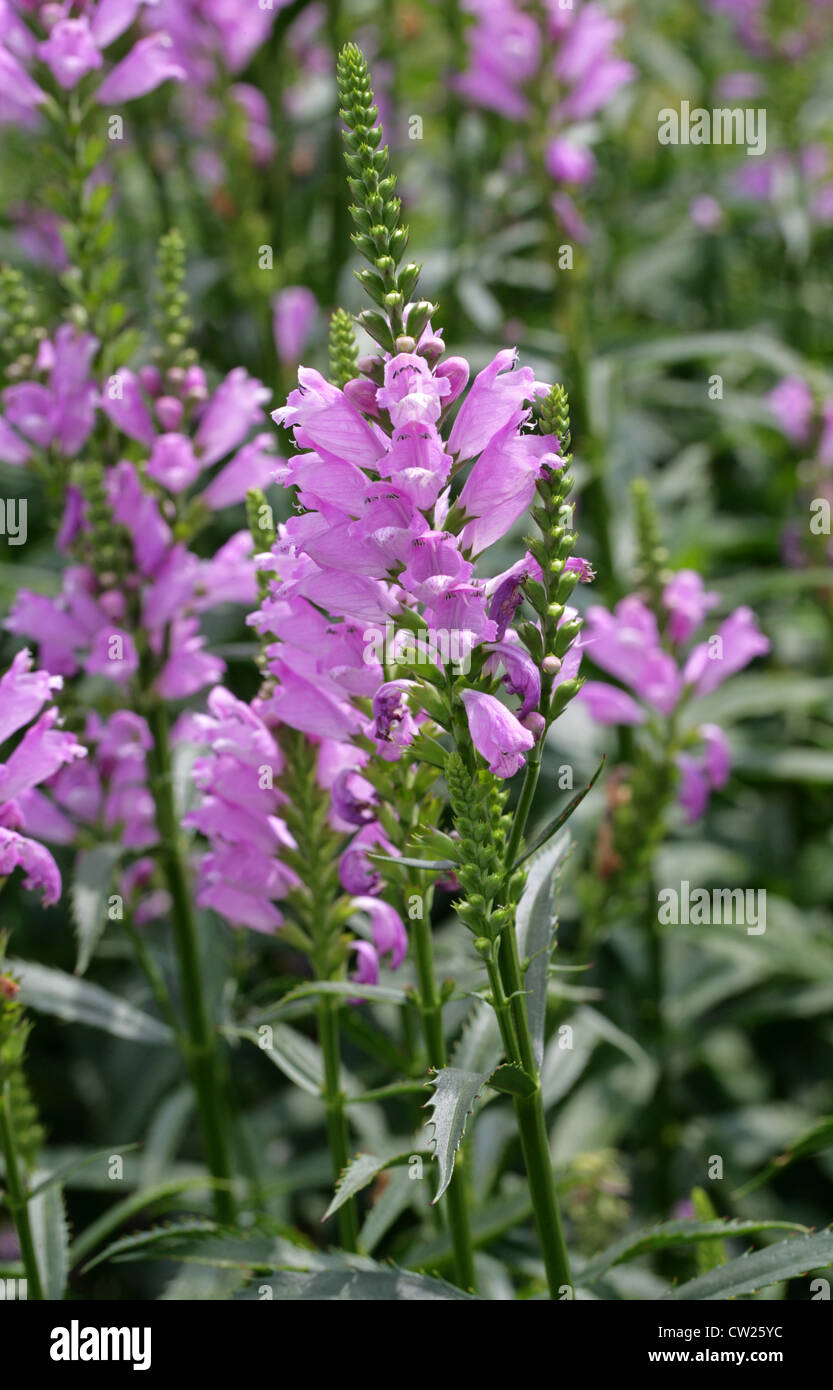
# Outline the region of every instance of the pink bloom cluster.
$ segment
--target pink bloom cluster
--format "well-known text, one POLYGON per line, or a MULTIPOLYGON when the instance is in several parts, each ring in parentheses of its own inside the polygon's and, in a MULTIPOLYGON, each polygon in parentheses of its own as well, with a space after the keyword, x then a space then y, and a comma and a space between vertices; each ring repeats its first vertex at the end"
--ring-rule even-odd
POLYGON ((91 374, 92 364, 99 345, 97 339, 65 323, 56 332, 52 340, 44 339, 40 344, 35 364, 36 378, 9 386, 0 395, 3 412, 0 416, 0 461, 20 467, 29 461, 33 445, 38 450, 53 449, 67 459, 74 458, 82 449, 94 427, 98 394, 91 374))
POLYGON ((40 787, 27 790, 20 799, 26 825, 38 838, 55 844, 72 845, 83 835, 97 843, 116 843, 134 859, 121 875, 120 892, 138 927, 167 913, 170 903, 168 892, 155 884, 155 866, 153 858, 140 852, 158 844, 154 802, 149 788, 146 756, 152 740, 146 720, 131 710, 118 710, 106 720, 95 713, 88 714, 83 737, 89 756, 83 761, 63 766, 40 787))
MULTIPOLYGON (((276 14, 289 0, 279 0, 263 5, 246 0, 159 0, 144 12, 143 24, 155 34, 164 33, 170 41, 172 58, 184 73, 185 80, 177 92, 177 107, 182 119, 189 128, 197 172, 208 186, 220 182, 225 172, 214 147, 217 126, 223 121, 223 107, 218 95, 218 71, 234 76, 242 72, 269 37, 276 14)), ((276 147, 269 104, 262 90, 248 82, 232 82, 227 93, 242 113, 245 137, 254 163, 263 166, 272 160, 276 147)))
MULTIPOLYGON (((652 715, 673 716, 688 698, 708 695, 757 656, 767 653, 771 644, 759 629, 750 608, 737 608, 708 640, 696 644, 685 656, 683 649, 703 623, 709 611, 721 601, 717 593, 705 591, 701 577, 692 570, 677 571, 662 593, 667 641, 663 642, 656 616, 636 594, 620 601, 612 613, 600 606, 589 607, 583 643, 594 664, 621 683, 617 685, 591 680, 585 682, 577 698, 587 704, 592 718, 603 724, 639 725, 652 715)), ((705 813, 710 792, 726 784, 730 767, 730 748, 724 732, 713 724, 701 724, 697 731, 704 747, 698 756, 680 752, 677 761, 681 776, 679 799, 691 821, 705 813)))
POLYGON ((756 57, 792 61, 797 60, 824 43, 829 36, 830 0, 797 0, 793 5, 783 8, 774 4, 772 0, 710 0, 710 9, 729 16, 738 40, 756 57))
MULTIPOLYGON (((45 661, 60 675, 72 676, 82 670, 126 685, 137 671, 145 647, 161 667, 155 687, 164 698, 183 698, 220 679, 225 665, 204 650, 205 640, 199 630, 199 613, 225 603, 251 604, 257 596, 249 531, 236 532, 209 560, 200 560, 175 534, 178 501, 209 467, 228 459, 199 494, 199 502, 212 511, 242 501, 249 488, 264 485, 275 466, 272 435, 262 433, 247 441, 252 428, 264 420, 262 407, 270 393, 241 368, 231 371, 209 399, 201 368, 173 369, 163 378, 158 369, 122 370, 99 393, 83 381, 95 341, 83 336, 66 343, 59 378, 54 367, 48 386, 24 382, 4 392, 7 419, 19 429, 18 435, 6 424, 6 456, 14 452, 9 440, 25 447, 21 436, 43 448, 54 440, 68 452, 90 433, 95 399, 118 430, 148 453, 143 465, 125 459, 104 474, 113 520, 126 530, 131 546, 130 573, 123 585, 83 563, 64 572, 62 591, 57 600, 22 589, 5 626, 39 643, 45 661), (74 397, 66 383, 74 372, 78 385, 74 397)), ((59 548, 82 547, 91 527, 81 491, 69 486, 59 548)))
POLYGON ((560 94, 548 114, 548 137, 545 154, 547 170, 560 188, 552 195, 552 205, 568 234, 580 242, 587 239, 586 227, 567 189, 587 185, 595 175, 596 165, 584 124, 594 118, 634 76, 634 68, 615 49, 623 28, 594 0, 565 7, 556 0, 546 0, 543 31, 537 18, 514 0, 465 0, 465 6, 476 18, 468 32, 469 67, 455 79, 456 89, 470 101, 518 122, 537 120, 530 94, 532 84, 554 80, 560 94))
MULTIPOLYGON (((38 64, 46 65, 55 83, 65 91, 73 91, 86 76, 105 67, 104 51, 128 30, 145 4, 145 0, 83 0, 79 4, 70 0, 44 5, 25 0, 4 0, 0 12, 0 124, 29 124, 47 96, 38 80, 38 64)), ((148 94, 168 79, 182 81, 187 73, 175 59, 172 38, 162 28, 135 43, 126 56, 108 71, 94 93, 96 101, 107 106, 117 105, 148 94)))
MULTIPOLYGON (((299 451, 276 470, 280 483, 296 487, 300 513, 279 526, 274 549, 257 557, 269 590, 250 621, 262 636, 269 676, 261 697, 248 708, 220 690, 211 696, 211 717, 201 726, 213 752, 197 771, 205 802, 189 821, 213 842, 203 872, 202 897, 233 921, 268 930, 281 921, 275 905, 290 881, 278 861, 287 830, 280 816, 282 756, 272 734, 283 724, 306 735, 318 748, 318 783, 331 793, 331 824, 352 837, 339 863, 342 886, 370 921, 370 940, 356 942, 361 982, 378 979, 379 956, 388 954, 394 968, 403 958, 407 937, 397 914, 377 897, 382 884, 368 851, 395 852, 376 816, 377 794, 363 774, 370 743, 383 760, 398 760, 426 716, 408 700, 416 680, 390 676, 398 662, 465 665, 479 649, 479 675, 461 695, 474 745, 500 777, 515 773, 542 730, 540 672, 512 627, 525 579, 542 577, 531 554, 490 580, 475 574, 475 559, 512 528, 529 506, 542 473, 562 466, 557 438, 533 431, 531 403, 548 389, 506 349, 478 374, 465 397, 470 368, 463 358, 442 359, 445 346, 428 324, 415 348, 362 361, 362 374, 339 389, 312 369, 299 368, 299 386, 273 418, 292 431, 299 451), (496 696, 501 683, 518 702, 514 711, 496 696), (402 656, 401 638, 412 639, 411 657, 402 656), (451 490, 466 473, 456 498, 451 490)), ((555 677, 557 682, 577 674, 580 652, 571 647, 555 677)), ((590 578, 585 562, 575 561, 580 577, 590 578)))
POLYGON ((19 866, 25 871, 24 885, 28 890, 41 889, 45 906, 57 903, 61 893, 61 876, 52 855, 38 840, 20 832, 26 829, 38 834, 29 817, 34 790, 66 765, 86 756, 86 750, 71 733, 57 728, 58 710, 51 702, 53 693, 62 687, 62 678, 43 669, 35 670, 29 652, 24 650, 16 655, 11 666, 0 680, 0 746, 28 725, 25 733, 0 767, 0 877, 7 877, 19 866))
MULTIPOLYGON (((199 831, 212 846, 200 861, 198 903, 213 909, 233 924, 273 933, 284 920, 275 904, 299 883, 295 872, 280 860, 282 851, 296 847, 280 811, 287 797, 278 784, 285 760, 261 700, 247 705, 220 686, 209 694, 207 715, 186 716, 177 733, 207 747, 208 752, 194 763, 194 780, 202 795, 200 805, 186 816, 184 824, 199 831)), ((405 927, 395 910, 375 897, 360 894, 352 900, 353 911, 369 918, 371 940, 356 939, 353 945, 358 960, 357 983, 377 983, 380 957, 389 956, 392 969, 400 965, 408 948, 405 927)), ((324 739, 319 746, 319 781, 326 786, 327 761, 339 760, 339 749, 324 739)), ((337 827, 353 831, 353 818, 341 825, 337 812, 332 816, 337 827)))

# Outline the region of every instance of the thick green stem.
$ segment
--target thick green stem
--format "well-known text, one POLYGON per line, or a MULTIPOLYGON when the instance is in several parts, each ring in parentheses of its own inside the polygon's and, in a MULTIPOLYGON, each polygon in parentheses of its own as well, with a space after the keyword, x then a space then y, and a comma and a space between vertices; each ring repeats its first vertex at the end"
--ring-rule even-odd
POLYGON ((29 1298, 42 1301, 44 1297, 29 1218, 27 1193, 20 1172, 11 1104, 11 1089, 8 1082, 0 1094, 0 1147, 2 1151, 5 1169, 6 1199, 19 1241, 22 1261, 27 1281, 27 1293, 29 1298))
MULTIPOLYGON (((507 996, 517 1050, 511 1060, 517 1060, 536 1085, 531 1096, 515 1099, 515 1109, 539 1237, 541 1243, 550 1294, 553 1299, 563 1299, 565 1288, 571 1288, 570 1265, 555 1186, 537 1064, 528 1021, 523 970, 519 956, 515 927, 513 923, 502 932, 499 953, 499 968, 503 994, 507 996)), ((509 872, 522 841, 537 785, 540 770, 541 746, 540 742, 528 764, 504 863, 509 872)), ((505 1024, 500 1024, 505 1047, 507 1043, 505 1024)))
MULTIPOLYGON (((429 1065, 440 1070, 448 1063, 442 1020, 442 1005, 436 982, 430 919, 426 916, 414 920, 412 934, 419 985, 420 1013, 429 1065)), ((446 1194, 449 1228, 454 1250, 457 1283, 464 1289, 475 1289, 476 1279, 463 1154, 458 1153, 454 1174, 446 1194)))
POLYGON ((572 1287, 569 1261, 556 1192, 537 1064, 529 1029, 522 972, 518 954, 514 924, 502 933, 500 963, 503 985, 508 996, 518 1047, 518 1060, 536 1085, 531 1096, 515 1099, 515 1109, 539 1237, 541 1244, 551 1299, 565 1298, 565 1289, 572 1287))
POLYGON ((669 1218, 672 1202, 671 1163, 668 1141, 668 1128, 672 1113, 672 1102, 667 1062, 667 1046, 664 1011, 665 951, 662 931, 657 921, 655 897, 649 887, 646 917, 650 979, 649 998, 647 1002, 647 1020, 657 1072, 657 1078, 650 1120, 657 1210, 661 1220, 669 1218))
MULTIPOLYGON (((318 1005, 318 1034, 323 1056, 324 1070, 322 1097, 325 1105, 327 1132, 335 1179, 337 1180, 349 1161, 349 1131, 345 1108, 345 1096, 341 1090, 338 1003, 332 996, 322 995, 318 1005)), ((355 1202, 351 1200, 340 1207, 338 1213, 339 1236, 341 1247, 348 1251, 356 1251, 358 1242, 358 1222, 355 1202)))
POLYGON ((230 1124, 224 1088, 224 1076, 215 1032, 209 1014, 191 883, 174 803, 167 712, 163 705, 155 704, 148 715, 153 741, 149 756, 151 790, 154 797, 160 842, 160 854, 172 903, 172 923, 186 1028, 186 1061, 195 1089, 206 1163, 219 1185, 214 1190, 215 1208, 219 1221, 233 1222, 235 1209, 231 1188, 232 1171, 228 1143, 230 1124))

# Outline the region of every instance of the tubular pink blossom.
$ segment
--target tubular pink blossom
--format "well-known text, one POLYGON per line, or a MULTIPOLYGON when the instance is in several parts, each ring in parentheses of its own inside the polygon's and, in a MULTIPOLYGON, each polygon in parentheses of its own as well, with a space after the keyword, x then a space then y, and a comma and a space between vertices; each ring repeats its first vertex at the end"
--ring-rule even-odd
POLYGON ((96 100, 103 105, 112 105, 138 98, 149 93, 168 80, 183 81, 186 77, 185 69, 174 60, 172 39, 164 32, 157 32, 138 41, 128 55, 110 72, 96 93, 96 100))

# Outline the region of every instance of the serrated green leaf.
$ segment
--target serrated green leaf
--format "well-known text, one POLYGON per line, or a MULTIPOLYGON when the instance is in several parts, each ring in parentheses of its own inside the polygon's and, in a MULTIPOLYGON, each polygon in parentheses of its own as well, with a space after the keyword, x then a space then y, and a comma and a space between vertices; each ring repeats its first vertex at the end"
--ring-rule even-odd
POLYGON ((111 1244, 83 1268, 87 1271, 108 1260, 123 1262, 145 1259, 172 1260, 220 1268, 270 1272, 283 1265, 294 1268, 327 1258, 298 1245, 294 1233, 271 1219, 261 1221, 258 1227, 251 1230, 221 1227, 215 1221, 190 1218, 131 1234, 111 1244))
POLYGON ((258 1286, 236 1295, 236 1299, 250 1301, 263 1298, 263 1286, 268 1284, 273 1299, 277 1301, 429 1301, 477 1301, 475 1297, 436 1278, 380 1266, 372 1271, 351 1269, 308 1272, 284 1271, 259 1281, 258 1286))
POLYGON ((434 1127, 431 1142, 433 1154, 439 1164, 439 1186, 431 1204, 438 1202, 451 1181, 455 1156, 464 1135, 466 1122, 481 1091, 489 1079, 489 1073, 470 1073, 454 1067, 446 1067, 432 1075, 429 1082, 435 1089, 425 1105, 434 1111, 426 1124, 434 1127))
POLYGON ((525 975, 527 1013, 536 1062, 539 1070, 543 1061, 550 953, 556 924, 554 908, 554 889, 555 877, 570 850, 572 842, 567 832, 544 848, 532 861, 524 891, 517 908, 516 925, 520 957, 529 961, 525 975))
POLYGON ((519 1064, 505 1063, 494 1070, 488 1077, 488 1085, 499 1092, 513 1096, 528 1097, 533 1093, 537 1084, 519 1064))
POLYGON ((100 987, 56 969, 31 962, 16 960, 7 962, 21 983, 20 1001, 36 1010, 70 1022, 85 1024, 130 1041, 158 1046, 173 1041, 173 1033, 167 1025, 100 987))
POLYGON ((420 1148, 419 1141, 415 1141, 409 1149, 398 1149, 382 1156, 359 1152, 345 1167, 338 1181, 335 1194, 322 1219, 323 1223, 348 1201, 372 1182, 378 1174, 388 1168, 407 1164, 412 1156, 426 1151, 425 1147, 420 1148))
POLYGON ((680 1218, 625 1236, 588 1262, 578 1279, 579 1284, 591 1284, 613 1266, 636 1258, 642 1255, 704 1241, 746 1236, 774 1230, 785 1230, 806 1232, 807 1228, 797 1223, 765 1220, 719 1219, 704 1221, 680 1218))
POLYGON ((797 1237, 740 1257, 664 1294, 663 1300, 676 1301, 729 1299, 764 1288, 779 1282, 806 1274, 811 1271, 829 1268, 833 1263, 833 1232, 828 1230, 817 1234, 797 1237))
MULTIPOLYGON (((92 1250, 125 1223, 143 1211, 184 1193, 202 1188, 211 1189, 221 1185, 219 1180, 215 1180, 208 1176, 192 1175, 184 1178, 168 1180, 155 1186, 138 1190, 109 1208, 96 1220, 86 1227, 74 1241, 70 1250, 70 1263, 73 1268, 92 1250)), ((105 1256, 97 1256, 93 1264, 100 1262, 105 1256)))
POLYGON ((113 844, 102 844, 80 854, 76 862, 70 894, 71 909, 78 943, 78 950, 75 975, 84 975, 107 924, 107 910, 109 893, 115 867, 121 854, 121 846, 113 844))
POLYGON ((44 1296, 48 1300, 63 1300, 69 1268, 69 1236, 61 1183, 48 1183, 45 1175, 36 1175, 35 1182, 40 1188, 40 1194, 29 1201, 29 1215, 38 1269, 40 1273, 44 1296))

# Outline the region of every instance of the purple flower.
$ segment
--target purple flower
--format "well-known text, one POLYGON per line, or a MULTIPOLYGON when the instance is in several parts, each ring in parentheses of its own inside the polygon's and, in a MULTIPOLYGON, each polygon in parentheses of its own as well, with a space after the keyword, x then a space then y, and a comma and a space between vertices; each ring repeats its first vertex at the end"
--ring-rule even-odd
POLYGON ((635 725, 645 722, 646 711, 631 695, 617 687, 599 681, 586 681, 579 692, 578 699, 588 706, 592 718, 598 723, 607 724, 635 725))
POLYGON ((472 520, 464 527, 461 537, 462 547, 476 555, 503 536, 529 507, 535 494, 536 484, 545 467, 560 467, 555 437, 517 433, 521 413, 514 413, 491 439, 472 468, 460 494, 459 505, 472 520))
POLYGON ((464 690, 461 695, 466 711, 469 729, 475 748, 487 761, 491 771, 501 778, 512 777, 524 763, 524 755, 535 743, 534 737, 496 697, 473 690, 464 690))
MULTIPOLYGON (((357 955, 357 969, 351 977, 352 981, 359 985, 377 985, 379 981, 379 963, 377 951, 370 943, 357 938, 351 944, 351 948, 357 955)), ((361 998, 356 998, 350 1002, 358 1004, 363 1002, 361 998)))
POLYGON ((596 171, 596 161, 590 149, 563 137, 548 142, 545 154, 546 168, 553 178, 560 182, 576 185, 583 185, 591 181, 596 171))
POLYGON ((677 571, 663 591, 662 601, 670 616, 668 630, 670 639, 675 643, 685 642, 701 625, 707 613, 721 601, 716 592, 706 592, 700 575, 692 570, 677 571))
POLYGON ((711 791, 725 786, 729 776, 731 761, 731 751, 725 733, 715 725, 707 724, 700 727, 698 731, 705 745, 700 757, 681 752, 677 757, 677 764, 680 774, 679 802, 683 807, 688 821, 692 822, 703 816, 707 808, 711 791))
POLYGON ((390 955, 391 969, 396 970, 402 962, 407 952, 408 942, 407 933, 399 914, 388 904, 374 896, 359 896, 354 899, 352 905, 355 910, 366 913, 370 920, 374 946, 379 957, 390 955))
POLYGON ((57 331, 53 340, 42 340, 35 367, 46 379, 40 382, 28 381, 6 388, 2 395, 6 421, 35 446, 45 449, 56 443, 66 458, 71 458, 80 452, 94 425, 97 393, 89 371, 99 345, 98 340, 65 323, 57 331))
POLYGON ((35 840, 18 832, 28 826, 25 805, 27 795, 67 764, 86 756, 87 749, 70 733, 54 728, 59 714, 54 706, 43 708, 62 684, 61 678, 42 669, 35 672, 29 651, 23 650, 16 655, 9 670, 0 679, 0 744, 37 717, 4 764, 0 763, 0 877, 8 877, 18 865, 25 872, 24 887, 30 890, 40 889, 46 906, 57 903, 61 892, 60 873, 49 851, 35 840))
MULTIPOLYGON (((709 694, 727 678, 770 649, 750 609, 738 608, 720 626, 716 634, 692 648, 680 672, 677 658, 661 646, 657 621, 640 597, 634 595, 621 601, 612 614, 596 606, 588 611, 585 646, 595 664, 622 682, 636 695, 601 681, 586 681, 577 696, 587 706, 592 718, 602 724, 637 725, 646 721, 646 707, 669 717, 690 698, 709 694)), ((691 821, 704 813, 711 791, 724 785, 729 777, 730 751, 724 732, 713 724, 703 724, 696 731, 702 749, 693 755, 686 746, 675 756, 680 775, 679 799, 691 821)), ((668 639, 678 650, 702 624, 708 612, 719 602, 719 595, 706 591, 699 575, 689 569, 677 572, 663 590, 662 603, 669 614, 668 639)))
POLYGON ((279 360, 283 365, 293 367, 298 365, 309 339, 310 333, 318 313, 316 297, 308 288, 301 286, 290 286, 279 292, 272 300, 274 339, 279 360))
POLYGON ((693 650, 684 668, 683 677, 686 684, 693 685, 697 695, 705 695, 715 690, 731 675, 744 668, 754 658, 769 652, 770 642, 759 629, 754 615, 749 607, 739 607, 719 627, 714 639, 699 645, 693 650))
POLYGON ((533 371, 529 368, 516 369, 517 349, 502 349, 491 363, 478 374, 458 412, 448 442, 449 451, 460 458, 469 459, 481 453, 495 436, 508 427, 525 401, 531 401, 538 392, 533 371))
POLYGON ((343 392, 328 382, 315 370, 301 367, 298 374, 299 388, 290 393, 287 405, 273 412, 272 419, 287 428, 293 427, 299 445, 313 448, 338 459, 348 460, 359 467, 373 466, 384 451, 384 445, 356 408, 348 401, 343 392))
POLYGON ((662 650, 656 620, 640 598, 633 596, 622 600, 612 614, 597 605, 588 609, 585 642, 595 664, 630 687, 654 709, 667 714, 675 707, 681 690, 681 680, 673 657, 662 650))
POLYGON ((379 867, 368 856, 369 850, 393 857, 398 853, 378 823, 374 822, 361 828, 339 859, 339 878, 342 886, 348 894, 360 896, 374 895, 381 890, 383 883, 379 867))
POLYGON ((174 59, 172 39, 161 31, 139 40, 125 58, 113 68, 96 92, 96 100, 103 105, 114 105, 146 95, 167 80, 183 81, 186 76, 185 69, 174 59))
POLYGON ((767 403, 783 434, 793 443, 804 444, 808 440, 814 412, 813 396, 809 387, 801 378, 789 377, 782 380, 768 395, 767 403))
POLYGON ((334 811, 341 820, 352 826, 361 826, 375 820, 375 811, 378 804, 378 797, 372 784, 355 769, 343 769, 334 779, 331 790, 334 811))
POLYGON ((38 45, 38 55, 49 67, 58 85, 65 90, 72 90, 87 73, 101 66, 103 61, 99 46, 94 37, 87 18, 82 17, 73 19, 61 19, 53 26, 47 40, 38 45))
POLYGON ((25 68, 9 50, 0 42, 0 85, 4 104, 0 108, 0 117, 4 124, 10 123, 16 113, 24 115, 34 110, 47 99, 44 92, 27 73, 25 68))

